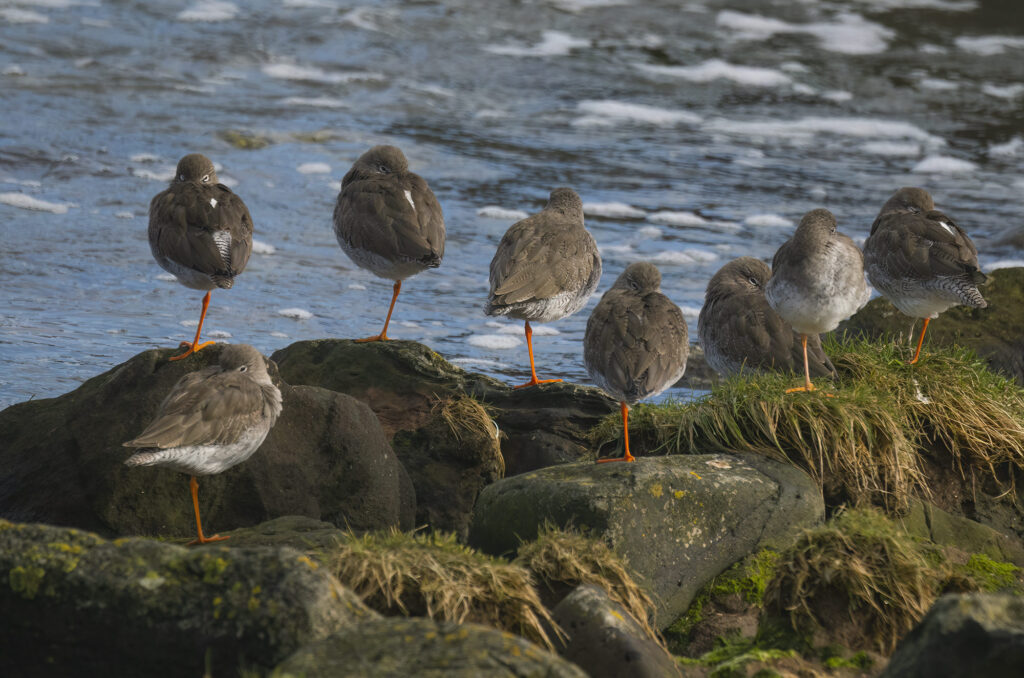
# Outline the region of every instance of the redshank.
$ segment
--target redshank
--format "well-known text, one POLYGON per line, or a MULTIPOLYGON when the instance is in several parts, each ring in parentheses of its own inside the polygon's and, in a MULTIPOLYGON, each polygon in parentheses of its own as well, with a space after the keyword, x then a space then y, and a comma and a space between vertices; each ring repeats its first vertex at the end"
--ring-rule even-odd
POLYGON ((897 191, 883 206, 865 243, 864 252, 866 271, 871 284, 901 312, 913 318, 923 318, 924 322, 911 365, 918 361, 929 321, 952 306, 961 304, 976 308, 986 308, 987 304, 977 287, 986 282, 986 276, 980 271, 976 248, 964 230, 949 217, 936 209, 929 193, 922 188, 906 187, 897 191))
POLYGON ((634 460, 629 444, 628 419, 629 405, 646 398, 658 395, 681 378, 685 370, 689 349, 687 325, 679 308, 660 292, 661 274, 653 264, 642 262, 629 265, 596 305, 589 318, 584 339, 584 359, 587 370, 593 381, 619 402, 623 421, 625 453, 622 457, 598 460, 602 462, 634 460))
POLYGON ((584 226, 582 202, 578 194, 570 188, 557 188, 550 193, 549 201, 542 211, 512 225, 504 235, 490 264, 490 292, 484 310, 487 315, 504 315, 525 321, 525 334, 530 360, 531 380, 514 388, 561 381, 557 379, 538 380, 533 355, 531 322, 548 322, 569 316, 581 309, 598 285, 602 269, 600 256, 594 239, 584 226))
POLYGON ((805 385, 786 392, 813 391, 808 358, 808 336, 834 330, 842 320, 852 315, 867 302, 870 293, 864 278, 863 254, 848 236, 837 231, 836 219, 829 210, 819 208, 808 212, 802 219, 794 235, 778 249, 773 259, 772 274, 765 288, 765 296, 770 306, 801 335, 805 380, 805 385))
POLYGON ((372 148, 360 156, 343 179, 333 215, 334 231, 340 246, 356 264, 382 278, 393 280, 393 294, 381 334, 357 340, 361 342, 387 340, 387 329, 403 280, 430 268, 438 268, 443 257, 445 246, 445 226, 441 207, 425 180, 408 169, 408 162, 401 150, 393 146, 381 145, 372 148))
POLYGON ((248 459, 262 444, 283 408, 281 394, 269 377, 264 357, 253 346, 239 344, 224 346, 218 365, 187 374, 178 381, 160 406, 155 418, 140 436, 123 446, 140 449, 124 462, 129 466, 160 466, 190 474, 190 486, 198 536, 191 544, 202 544, 228 538, 215 535, 207 538, 203 533, 198 501, 198 482, 196 476, 220 473, 248 459))
MULTIPOLYGON (((768 303, 765 297, 765 287, 771 275, 771 268, 761 260, 750 257, 742 257, 729 262, 714 275, 707 286, 705 301, 698 318, 698 334, 709 366, 725 376, 746 372, 798 372, 802 364, 802 352, 800 336, 768 303)), ((812 377, 836 375, 834 367, 822 348, 819 335, 811 333, 808 337, 809 368, 812 377)))
POLYGON ((219 181, 212 162, 202 154, 191 154, 183 157, 178 163, 175 176, 168 188, 154 197, 150 205, 148 235, 153 256, 161 267, 175 276, 181 284, 193 289, 205 290, 200 318, 193 342, 181 342, 188 349, 170 360, 179 360, 213 343, 199 341, 212 290, 216 288, 230 289, 235 277, 244 270, 252 250, 253 223, 248 209, 240 198, 219 181))

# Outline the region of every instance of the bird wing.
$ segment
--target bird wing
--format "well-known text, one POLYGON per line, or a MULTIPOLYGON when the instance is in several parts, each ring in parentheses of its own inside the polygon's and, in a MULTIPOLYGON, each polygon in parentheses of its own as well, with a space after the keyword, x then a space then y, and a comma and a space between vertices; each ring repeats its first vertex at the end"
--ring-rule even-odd
POLYGON ((181 265, 211 276, 235 276, 244 269, 251 253, 253 228, 251 216, 243 201, 222 183, 215 186, 199 186, 189 183, 171 187, 154 197, 150 207, 150 238, 163 255, 181 265))
POLYGON ((625 290, 613 289, 608 291, 589 318, 585 346, 585 361, 589 368, 598 370, 604 377, 607 384, 636 401, 665 389, 684 369, 689 350, 688 333, 685 321, 679 308, 660 292, 652 292, 642 297, 625 290))
POLYGON ((256 425, 264 414, 265 400, 261 387, 243 374, 235 371, 223 372, 216 366, 185 375, 180 379, 162 403, 155 418, 139 437, 123 444, 127 447, 163 449, 194 445, 234 443, 247 430, 256 425))
POLYGON ((909 280, 928 280, 941 276, 966 277, 972 280, 980 276, 976 282, 984 282, 984 276, 980 275, 976 248, 965 232, 950 218, 937 210, 924 213, 897 212, 880 215, 872 228, 872 234, 866 247, 870 247, 873 257, 891 276, 909 280))
POLYGON ((581 237, 575 229, 545 229, 539 217, 546 216, 542 213, 513 224, 504 235, 490 264, 490 299, 493 304, 502 305, 548 299, 566 290, 582 288, 591 277, 599 261, 596 245, 590 233, 580 227, 585 237, 581 237))
POLYGON ((441 207, 425 182, 416 175, 398 176, 390 175, 386 177, 353 181, 344 187, 339 196, 335 212, 335 219, 338 230, 351 247, 373 252, 391 261, 408 260, 440 259, 444 251, 445 231, 441 207), (414 197, 415 206, 406 195, 406 190, 414 197))

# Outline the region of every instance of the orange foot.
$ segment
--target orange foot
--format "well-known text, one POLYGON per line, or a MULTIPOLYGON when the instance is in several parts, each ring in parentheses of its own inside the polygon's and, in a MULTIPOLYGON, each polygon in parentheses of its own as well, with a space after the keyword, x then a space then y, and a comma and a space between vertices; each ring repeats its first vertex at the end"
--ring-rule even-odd
POLYGON ((562 382, 562 379, 555 379, 537 380, 536 378, 532 378, 530 381, 519 385, 513 386, 514 389, 524 388, 526 387, 549 383, 562 382))
POLYGON ((599 459, 596 463, 628 462, 632 462, 636 460, 628 451, 624 456, 616 458, 599 459))
POLYGON ((386 341, 390 338, 385 334, 381 334, 365 338, 354 340, 354 343, 361 343, 381 341, 386 341))
MULTIPOLYGON (((787 389, 784 393, 805 392, 809 392, 818 391, 818 389, 812 385, 808 386, 804 386, 787 389)), ((826 397, 835 397, 834 394, 828 393, 821 393, 826 397)))
POLYGON ((209 537, 207 537, 200 535, 200 537, 192 541, 187 544, 188 546, 199 545, 226 540, 230 538, 229 536, 224 536, 216 535, 209 537))
POLYGON ((182 342, 178 348, 183 348, 187 347, 187 350, 183 353, 168 359, 171 361, 175 361, 180 360, 202 349, 212 345, 216 342, 213 341, 209 341, 198 345, 187 342, 182 342))

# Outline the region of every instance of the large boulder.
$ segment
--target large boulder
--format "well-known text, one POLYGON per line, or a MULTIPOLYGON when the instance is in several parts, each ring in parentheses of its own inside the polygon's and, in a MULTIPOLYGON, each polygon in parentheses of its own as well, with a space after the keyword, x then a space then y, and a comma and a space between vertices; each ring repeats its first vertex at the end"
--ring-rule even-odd
POLYGON ((576 588, 552 610, 552 616, 568 637, 559 652, 562 656, 583 668, 591 678, 618 678, 625 675, 634 678, 669 678, 682 675, 673 656, 653 639, 647 633, 622 605, 611 599, 603 589, 590 585, 583 585, 576 588))
POLYGON ((472 623, 440 622, 425 618, 387 618, 346 628, 325 639, 305 646, 277 667, 275 675, 311 678, 362 678, 366 676, 377 678, 480 678, 586 678, 586 674, 576 666, 517 636, 472 623))
POLYGON ((0 675, 25 677, 123 675, 200 676, 208 662, 214 676, 238 675, 239 667, 271 668, 306 643, 318 640, 340 629, 378 616, 316 563, 291 548, 228 548, 221 545, 192 549, 142 538, 107 541, 89 532, 31 524, 18 524, 0 520, 0 608, 5 618, 0 626, 0 675))
POLYGON ((938 676, 945 678, 1020 678, 1024 669, 1024 598, 1015 595, 964 594, 945 596, 936 601, 921 622, 900 642, 880 678, 932 678, 938 676))
MULTIPOLYGON (((1024 304, 1024 268, 1007 268, 994 271, 989 275, 989 282, 980 289, 989 306, 983 310, 958 305, 943 313, 929 324, 923 349, 925 355, 929 345, 961 345, 972 349, 988 361, 993 370, 1003 373, 1024 386, 1024 313, 1020 312, 1024 304)), ((906 336, 913 320, 902 314, 886 299, 877 297, 841 325, 839 330, 874 338, 884 335, 906 336)), ((921 321, 917 319, 915 331, 920 332, 921 321)))
POLYGON ((526 389, 515 389, 490 377, 468 372, 450 363, 426 346, 410 341, 356 343, 350 340, 325 339, 297 342, 275 353, 272 358, 278 363, 283 378, 289 383, 315 385, 351 395, 367 403, 379 417, 389 437, 400 431, 414 432, 429 425, 438 401, 468 395, 488 406, 503 435, 501 449, 508 476, 557 463, 575 461, 589 450, 587 434, 605 415, 617 411, 617 405, 597 388, 564 383, 554 383, 526 389))
POLYGON ((642 458, 633 463, 578 463, 547 468, 500 481, 484 489, 475 509, 469 537, 469 544, 495 556, 515 552, 521 542, 533 540, 545 521, 560 527, 570 526, 605 540, 642 578, 642 583, 658 602, 657 625, 663 629, 687 609, 695 593, 713 577, 750 552, 767 545, 785 545, 800 529, 820 522, 825 510, 820 490, 807 475, 795 467, 755 455, 738 456, 718 454, 642 458))
MULTIPOLYGON (((126 467, 122 463, 132 452, 121 444, 137 436, 153 418, 162 400, 182 375, 217 362, 222 347, 215 344, 185 361, 169 362, 173 349, 146 351, 61 397, 17 404, 0 413, 0 515, 10 519, 73 526, 109 534, 193 536, 195 525, 186 475, 157 467, 126 467)), ((272 363, 270 373, 283 394, 283 412, 260 449, 248 460, 220 474, 199 479, 199 500, 207 531, 250 525, 281 515, 303 515, 362 530, 412 524, 416 505, 411 483, 371 409, 348 396, 309 386, 293 387, 281 381, 272 363)))

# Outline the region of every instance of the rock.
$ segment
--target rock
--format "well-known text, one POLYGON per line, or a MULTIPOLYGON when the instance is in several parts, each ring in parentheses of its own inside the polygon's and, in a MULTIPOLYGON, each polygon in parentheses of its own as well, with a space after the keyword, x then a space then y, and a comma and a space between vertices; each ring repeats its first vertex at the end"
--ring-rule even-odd
POLYGON ((569 638, 559 654, 585 670, 591 678, 616 678, 629 675, 634 678, 664 678, 681 675, 674 658, 652 638, 622 606, 611 599, 603 589, 588 584, 576 588, 553 609, 552 616, 569 638))
POLYGON ((211 546, 193 549, 142 538, 107 541, 92 533, 32 524, 17 524, 0 520, 0 607, 5 613, 0 629, 0 675, 26 677, 64 675, 123 675, 127 666, 135 676, 202 676, 208 660, 214 676, 237 675, 240 667, 271 668, 306 643, 326 637, 337 630, 378 616, 315 562, 291 548, 234 548, 211 546))
POLYGON ((967 553, 982 553, 995 560, 1013 563, 1024 568, 1024 548, 1019 541, 988 526, 967 518, 949 513, 927 502, 911 498, 908 513, 899 520, 905 530, 912 535, 945 546, 953 546, 967 553))
POLYGON ((426 463, 454 464, 453 476, 491 477, 492 457, 487 454, 470 455, 450 442, 437 439, 436 411, 438 403, 469 396, 487 406, 503 435, 500 448, 507 476, 546 466, 575 461, 589 450, 588 431, 606 415, 618 411, 617 404, 596 388, 564 383, 515 390, 497 380, 458 368, 424 345, 408 341, 358 343, 348 340, 299 341, 272 355, 288 383, 313 385, 348 394, 365 402, 376 413, 413 478, 420 503, 420 515, 444 516, 453 526, 458 524, 450 509, 434 502, 438 478, 423 470, 426 463), (467 457, 480 459, 476 466, 467 465, 467 457))
MULTIPOLYGON (((972 349, 988 361, 993 370, 1000 372, 1024 386, 1024 314, 1020 310, 1024 304, 1024 268, 1005 268, 991 272, 988 283, 980 289, 989 304, 984 310, 958 306, 951 308, 929 323, 922 355, 927 353, 928 346, 958 344, 972 349)), ((911 325, 911 318, 902 314, 886 299, 880 297, 873 300, 840 326, 839 330, 874 338, 887 334, 905 336, 911 325)), ((920 332, 921 322, 916 322, 915 332, 920 332)))
POLYGON ((605 464, 580 463, 547 468, 503 480, 484 489, 475 508, 469 536, 469 544, 494 556, 515 552, 520 542, 533 540, 545 520, 559 527, 570 526, 605 540, 643 578, 641 582, 658 602, 657 626, 662 629, 686 611, 695 593, 710 579, 753 550, 770 545, 785 545, 802 528, 821 522, 825 509, 819 488, 798 468, 755 455, 736 456, 718 454, 640 458, 637 462, 605 464))
MULTIPOLYGON (((146 351, 61 397, 17 404, 0 413, 0 515, 11 519, 73 526, 109 534, 192 536, 196 530, 186 475, 158 467, 125 467, 122 462, 132 453, 120 444, 138 435, 151 420, 164 396, 183 374, 217 362, 221 348, 217 344, 182 362, 168 362, 172 349, 146 351)), ((282 391, 284 411, 262 446, 249 460, 221 474, 201 478, 198 491, 206 532, 250 525, 281 515, 303 515, 358 529, 411 526, 416 506, 410 483, 371 410, 353 398, 319 388, 284 384, 271 364, 271 375, 282 391)))
POLYGON ((222 536, 229 536, 230 540, 222 544, 232 548, 257 546, 278 547, 287 546, 314 556, 321 555, 335 546, 343 539, 344 532, 331 523, 318 520, 304 516, 291 515, 278 518, 253 526, 240 528, 226 532, 221 532, 222 536))
POLYGON ((1011 595, 979 594, 946 595, 936 601, 921 622, 900 642, 880 678, 932 678, 939 675, 945 678, 1018 678, 1024 666, 1024 598, 1011 595))
POLYGON ((372 676, 376 678, 478 678, 518 678, 522 677, 567 678, 586 678, 586 674, 576 666, 512 634, 472 623, 437 622, 424 618, 390 618, 366 622, 343 630, 325 639, 306 645, 278 666, 275 675, 303 676, 307 678, 335 678, 372 676))

